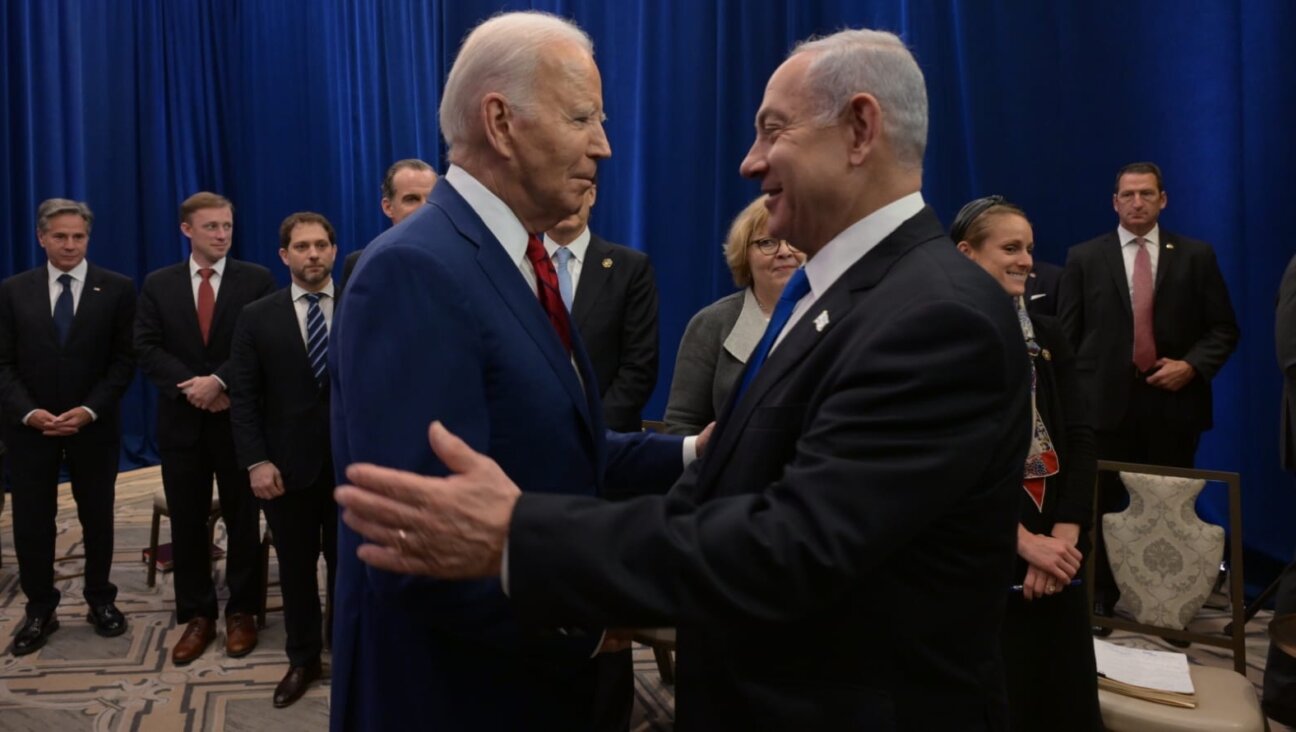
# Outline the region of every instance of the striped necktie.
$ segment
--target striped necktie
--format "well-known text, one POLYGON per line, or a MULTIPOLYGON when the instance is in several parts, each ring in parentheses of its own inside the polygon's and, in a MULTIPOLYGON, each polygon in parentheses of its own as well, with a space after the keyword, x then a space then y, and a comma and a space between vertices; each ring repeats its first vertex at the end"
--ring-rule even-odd
POLYGON ((328 332, 320 303, 322 293, 308 293, 303 296, 308 302, 306 321, 308 360, 313 374, 318 384, 322 387, 326 381, 326 376, 328 341, 328 332))

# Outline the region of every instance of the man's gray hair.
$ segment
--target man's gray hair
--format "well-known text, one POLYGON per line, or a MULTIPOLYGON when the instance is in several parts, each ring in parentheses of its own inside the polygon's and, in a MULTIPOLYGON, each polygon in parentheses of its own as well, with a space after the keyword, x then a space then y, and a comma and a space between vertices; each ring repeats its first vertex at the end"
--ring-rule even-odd
POLYGON ((516 112, 529 117, 535 115, 534 76, 545 49, 559 42, 575 43, 593 55, 593 43, 588 35, 571 21, 540 11, 501 13, 481 23, 467 35, 450 70, 442 96, 439 113, 441 131, 450 150, 472 138, 480 124, 480 101, 487 93, 500 92, 516 112))
POLYGON ((82 202, 61 198, 53 198, 43 201, 38 207, 36 217, 37 233, 45 233, 49 227, 50 220, 60 215, 73 214, 81 216, 86 223, 87 233, 91 229, 94 217, 88 205, 82 202))
POLYGON ((927 138, 928 108, 924 77, 916 61, 899 37, 892 33, 867 29, 851 29, 801 42, 789 54, 814 53, 806 78, 809 92, 815 99, 814 116, 824 125, 839 120, 850 98, 856 93, 870 93, 877 99, 882 109, 886 134, 893 144, 899 162, 909 167, 921 168, 927 138))

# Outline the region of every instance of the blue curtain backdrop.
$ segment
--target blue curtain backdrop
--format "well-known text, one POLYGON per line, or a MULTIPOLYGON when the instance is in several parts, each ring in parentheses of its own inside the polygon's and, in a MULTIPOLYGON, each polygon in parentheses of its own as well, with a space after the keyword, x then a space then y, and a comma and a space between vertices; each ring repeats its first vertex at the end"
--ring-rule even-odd
MULTIPOLYGON (((177 203, 200 188, 221 191, 237 204, 235 256, 267 264, 286 283, 277 255, 276 225, 290 211, 321 211, 336 224, 343 253, 360 247, 384 228, 378 183, 387 164, 414 155, 445 169, 437 118, 440 88, 461 38, 480 19, 503 9, 535 7, 574 18, 593 36, 603 77, 613 158, 603 166, 593 227, 605 237, 646 250, 655 261, 661 293, 662 371, 648 416, 662 413, 678 341, 690 315, 733 288, 718 251, 728 221, 758 190, 737 175, 766 79, 796 39, 862 24, 896 31, 912 46, 928 78, 932 119, 924 193, 945 220, 969 197, 1001 192, 1022 204, 1034 220, 1039 256, 1061 264, 1068 246, 1115 226, 1109 193, 1114 171, 1127 161, 1155 160, 1166 172, 1169 203, 1164 226, 1214 243, 1242 324, 1241 346, 1216 381, 1216 428, 1205 436, 1197 464, 1243 473, 1246 538, 1252 556, 1285 562, 1295 545, 1296 485, 1276 464, 1276 428, 1280 388, 1272 341, 1274 296, 1281 270, 1296 249, 1285 237, 1283 215, 1296 194, 1296 68, 1284 43, 1296 25, 1296 4, 1283 0, 1199 2, 1110 2, 787 0, 557 0, 527 4, 465 0, 7 0, 0 4, 0 171, 0 275, 7 276, 44 262, 33 233, 35 204, 52 195, 87 200, 96 212, 90 259, 136 278, 188 255, 176 218, 177 203)), ((124 409, 127 466, 155 460, 152 434, 153 392, 137 378, 124 409)), ((1208 514, 1224 515, 1218 491, 1204 500, 1208 514)))

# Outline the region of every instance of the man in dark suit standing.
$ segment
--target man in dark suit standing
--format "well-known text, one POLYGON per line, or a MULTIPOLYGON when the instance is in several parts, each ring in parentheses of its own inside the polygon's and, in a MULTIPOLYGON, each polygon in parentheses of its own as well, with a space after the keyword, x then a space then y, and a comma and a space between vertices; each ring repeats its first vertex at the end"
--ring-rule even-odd
POLYGON ((677 730, 1005 729, 1007 718, 997 632, 1009 593, 1030 412, 1028 359, 1018 319, 999 285, 957 251, 920 193, 928 114, 922 72, 902 42, 889 32, 850 30, 800 44, 771 77, 756 119, 756 140, 740 169, 768 194, 769 236, 790 241, 807 254, 806 266, 790 279, 706 453, 666 495, 612 504, 581 496, 519 494, 503 470, 434 423, 429 442, 454 475, 438 478, 354 464, 337 496, 346 522, 372 539, 359 556, 378 567, 447 577, 504 576, 514 611, 531 622, 605 622, 613 627, 678 625, 677 730))
POLYGON ((157 436, 172 534, 177 621, 187 625, 172 654, 174 664, 187 664, 199 656, 216 635, 217 601, 205 526, 211 508, 213 475, 217 483, 222 517, 227 530, 226 581, 230 593, 226 606, 226 653, 233 658, 252 652, 257 640, 255 617, 260 605, 259 514, 246 471, 236 461, 230 424, 228 390, 233 377, 229 356, 235 323, 244 306, 274 290, 274 280, 265 267, 228 258, 233 232, 233 206, 225 197, 202 191, 186 199, 180 207, 181 232, 191 240, 191 258, 148 274, 142 289, 135 326, 135 344, 142 372, 158 387, 157 436))
MULTIPOLYGON (((1159 166, 1147 162, 1127 165, 1117 173, 1112 200, 1119 219, 1118 229, 1070 248, 1060 289, 1058 316, 1076 351, 1076 372, 1090 402, 1099 459, 1191 468, 1201 433, 1212 426, 1211 382, 1235 348, 1239 333, 1227 289, 1211 245, 1160 229, 1157 221, 1168 200, 1159 166)), ((1119 596, 1099 531, 1095 569, 1095 612, 1109 616, 1119 596)), ((1128 493, 1116 478, 1101 481, 1097 506, 1100 514, 1123 508, 1128 493)))
POLYGON ((554 261, 563 300, 585 344, 596 373, 607 428, 624 432, 638 431, 641 427, 642 411, 656 384, 658 361, 658 297, 652 265, 647 255, 631 248, 609 242, 590 231, 587 224, 596 198, 597 186, 591 186, 580 210, 548 231, 544 241, 547 252, 554 261))
MULTIPOLYGON (((582 338, 596 374, 606 427, 623 433, 641 430, 642 411, 655 386, 658 366, 658 297, 652 265, 646 253, 604 240, 587 227, 597 193, 596 183, 586 192, 580 210, 561 221, 546 233, 544 245, 554 264, 562 300, 582 338)), ((626 650, 598 656, 595 663, 599 666, 595 730, 628 730, 633 706, 634 685, 632 651, 626 650)))
MULTIPOLYGON (((388 168, 383 180, 381 206, 384 214, 390 219, 393 226, 399 223, 425 203, 438 179, 436 172, 428 163, 416 158, 398 160, 388 168)), ((344 290, 364 247, 349 254, 345 259, 339 291, 344 290)))
POLYGON ((280 255, 291 274, 291 285, 246 306, 237 321, 232 350, 234 385, 231 395, 231 419, 238 462, 248 471, 253 493, 259 498, 271 530, 278 559, 290 668, 274 692, 273 705, 279 709, 294 703, 321 674, 322 635, 317 566, 321 548, 327 564, 327 594, 332 597, 337 538, 336 507, 331 496, 334 485, 329 436, 328 333, 334 310, 334 290, 331 274, 337 249, 334 228, 323 215, 307 211, 288 216, 279 227, 280 255))
POLYGON ((134 369, 131 331, 136 301, 134 285, 128 277, 96 267, 85 260, 94 215, 85 203, 56 198, 44 201, 37 210, 37 238, 47 257, 47 265, 7 278, 0 286, 0 429, 9 450, 13 498, 13 524, 21 587, 27 598, 26 618, 14 636, 11 652, 18 657, 38 650, 58 625, 55 612, 60 600, 53 573, 59 472, 63 464, 68 468, 85 544, 85 595, 89 621, 100 636, 118 636, 127 630, 126 620, 114 604, 118 589, 109 579, 113 550, 113 511, 120 442, 119 403, 132 378, 134 369))

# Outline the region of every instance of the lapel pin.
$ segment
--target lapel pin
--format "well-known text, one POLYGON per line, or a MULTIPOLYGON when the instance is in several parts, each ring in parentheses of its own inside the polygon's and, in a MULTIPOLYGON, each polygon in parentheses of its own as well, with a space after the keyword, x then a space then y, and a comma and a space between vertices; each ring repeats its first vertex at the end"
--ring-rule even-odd
POLYGON ((824 310, 813 321, 817 332, 822 332, 829 323, 829 318, 828 311, 824 310))
POLYGON ((1165 246, 1166 249, 1171 250, 1175 248, 1174 244, 1170 242, 1167 242, 1165 246))
POLYGON ((1046 361, 1051 361, 1051 352, 1046 348, 1041 350, 1041 354, 1046 361))
POLYGON ((101 290, 101 288, 97 286, 96 286, 91 289, 95 292, 100 292, 101 290))
POLYGON ((613 264, 613 260, 610 258, 604 258, 601 263, 603 268, 608 269, 612 268, 613 264))

